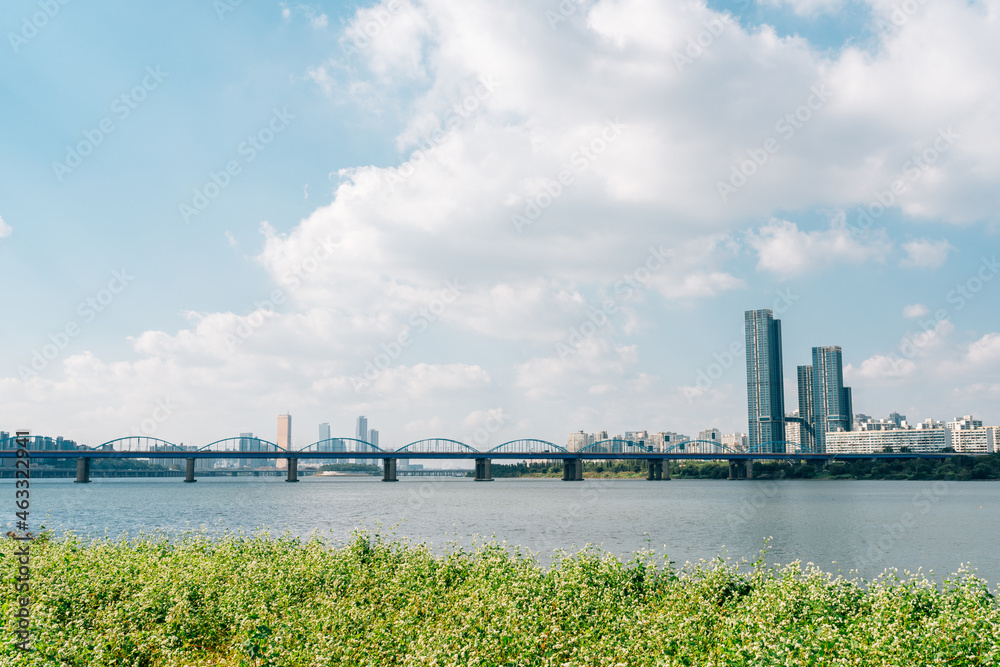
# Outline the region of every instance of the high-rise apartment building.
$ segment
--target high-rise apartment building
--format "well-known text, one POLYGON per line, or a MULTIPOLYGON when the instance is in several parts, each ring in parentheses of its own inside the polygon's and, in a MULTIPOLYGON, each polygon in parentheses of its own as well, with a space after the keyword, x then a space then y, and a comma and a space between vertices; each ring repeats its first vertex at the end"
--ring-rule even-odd
POLYGON ((843 386, 842 351, 840 346, 812 347, 813 366, 813 393, 815 421, 815 435, 817 451, 825 452, 826 433, 838 431, 850 431, 853 420, 850 414, 851 406, 850 390, 843 386))
MULTIPOLYGON (((365 443, 369 442, 368 421, 365 416, 360 416, 357 418, 356 429, 356 439, 365 443)), ((366 458, 357 458, 354 463, 365 464, 370 464, 373 462, 366 458)), ((362 451, 368 451, 361 445, 358 446, 362 448, 362 451)))
POLYGON ((748 408, 748 438, 750 451, 762 451, 783 453, 785 440, 784 423, 783 379, 780 320, 775 320, 770 309, 745 311, 748 408))
POLYGON ((798 416, 800 420, 799 437, 798 441, 803 451, 814 452, 816 448, 815 423, 816 425, 813 377, 813 367, 809 365, 797 366, 798 394, 798 416))
MULTIPOLYGON (((289 450, 292 448, 292 417, 288 414, 278 415, 277 438, 275 443, 280 449, 289 450)), ((287 458, 278 458, 275 465, 279 468, 287 468, 287 458)))

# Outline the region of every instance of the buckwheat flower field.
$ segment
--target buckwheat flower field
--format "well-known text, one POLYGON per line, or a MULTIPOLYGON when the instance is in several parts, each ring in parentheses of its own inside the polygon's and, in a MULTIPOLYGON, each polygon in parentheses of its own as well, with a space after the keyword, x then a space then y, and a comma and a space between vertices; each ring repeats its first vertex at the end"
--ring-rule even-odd
MULTIPOLYGON (((143 666, 496 665, 695 665, 699 666, 856 665, 1000 665, 1000 612, 995 591, 966 571, 935 584, 921 575, 887 574, 873 581, 847 580, 799 563, 774 568, 763 563, 703 561, 681 567, 648 553, 627 562, 596 550, 560 554, 545 568, 533 556, 494 542, 437 555, 425 545, 394 541, 366 531, 343 545, 260 533, 211 537, 199 532, 173 538, 163 534, 85 541, 71 534, 32 543, 32 652, 19 651, 9 638, 0 649, 3 665, 143 666)), ((14 540, 3 539, 1 600, 7 638, 13 637, 17 563, 14 540)))

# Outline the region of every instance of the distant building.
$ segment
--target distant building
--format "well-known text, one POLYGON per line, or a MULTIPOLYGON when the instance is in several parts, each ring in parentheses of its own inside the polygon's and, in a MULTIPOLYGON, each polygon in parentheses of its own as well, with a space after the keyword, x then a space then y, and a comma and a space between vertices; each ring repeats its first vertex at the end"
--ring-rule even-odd
POLYGON ((827 453, 859 453, 863 454, 906 451, 918 453, 938 452, 950 446, 957 452, 983 454, 995 452, 1000 426, 984 427, 982 421, 973 419, 970 414, 945 424, 937 420, 927 419, 915 428, 905 426, 905 417, 894 413, 889 419, 875 420, 868 418, 859 421, 857 430, 832 432, 827 433, 827 453))
MULTIPOLYGON (((368 419, 364 416, 358 416, 356 423, 356 439, 362 442, 368 442, 368 419)), ((367 458, 356 458, 353 462, 360 464, 368 464, 369 462, 367 458)))
POLYGON ((720 430, 716 428, 710 428, 699 432, 697 439, 705 442, 714 443, 720 445, 722 444, 722 435, 720 430))
POLYGON ((795 411, 786 414, 785 433, 787 447, 785 448, 789 451, 795 451, 795 444, 802 445, 803 433, 805 429, 805 424, 799 421, 799 411, 795 411))
POLYGON ((783 452, 785 437, 781 332, 780 320, 775 320, 770 309, 745 311, 745 326, 748 404, 748 429, 750 449, 783 452))
POLYGON ((932 429, 903 429, 852 431, 839 431, 826 433, 825 452, 833 454, 856 453, 864 454, 881 453, 889 450, 899 453, 904 446, 909 452, 920 453, 940 452, 946 445, 946 429, 942 428, 932 429))
POLYGON ((581 430, 570 434, 567 439, 566 449, 569 451, 574 452, 582 450, 594 442, 593 437, 581 430))
POLYGON ((813 396, 815 416, 815 438, 817 451, 825 452, 826 434, 837 431, 849 431, 852 420, 850 413, 850 392, 845 390, 843 383, 842 358, 841 346, 812 347, 813 396))
MULTIPOLYGON (((291 450, 292 446, 292 417, 288 414, 278 415, 277 439, 275 443, 280 449, 291 450)), ((276 463, 276 467, 282 469, 287 468, 287 458, 277 458, 276 463)))
POLYGON ((971 415, 967 415, 948 422, 946 427, 947 435, 946 445, 953 448, 957 452, 984 454, 996 452, 997 437, 1000 433, 1000 427, 984 427, 982 421, 973 419, 971 415))
POLYGON ((813 366, 809 365, 797 366, 798 394, 798 416, 801 420, 797 427, 797 437, 793 438, 786 433, 786 440, 791 440, 799 443, 804 450, 811 451, 816 451, 816 420, 813 372, 813 366))
POLYGON ((325 441, 331 439, 331 431, 329 423, 320 423, 319 426, 319 432, 318 436, 319 441, 325 441))
POLYGON ((748 439, 747 434, 743 433, 734 433, 730 434, 723 434, 722 439, 722 444, 727 447, 736 451, 746 451, 748 439))

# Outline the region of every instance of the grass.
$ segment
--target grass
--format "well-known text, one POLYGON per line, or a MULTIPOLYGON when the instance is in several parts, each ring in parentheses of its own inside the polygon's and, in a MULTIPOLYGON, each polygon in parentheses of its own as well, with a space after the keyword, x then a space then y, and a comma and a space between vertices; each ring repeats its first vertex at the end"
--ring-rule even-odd
POLYGON ((558 556, 551 567, 541 567, 533 557, 493 542, 436 556, 426 546, 390 541, 371 533, 358 533, 343 547, 285 536, 230 535, 218 539, 195 533, 172 539, 164 534, 86 542, 70 534, 32 543, 33 653, 19 653, 13 646, 14 579, 17 569, 13 540, 2 540, 0 599, 5 629, 0 646, 0 665, 278 666, 351 665, 782 665, 1000 665, 1000 606, 986 584, 965 571, 938 586, 919 575, 886 575, 871 582, 846 580, 797 563, 774 569, 758 563, 702 562, 680 568, 646 553, 627 563, 595 550, 558 556))

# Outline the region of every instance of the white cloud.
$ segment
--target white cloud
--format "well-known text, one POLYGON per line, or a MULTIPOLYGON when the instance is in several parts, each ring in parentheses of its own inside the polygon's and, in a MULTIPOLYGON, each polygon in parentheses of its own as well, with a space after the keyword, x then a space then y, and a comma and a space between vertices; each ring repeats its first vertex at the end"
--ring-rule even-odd
MULTIPOLYGON (((751 220, 770 220, 745 237, 760 270, 783 277, 888 258, 894 247, 881 230, 855 235, 858 210, 902 177, 908 185, 889 205, 908 215, 960 222, 996 219, 995 194, 1000 171, 1000 137, 993 112, 1000 104, 994 69, 1000 50, 996 4, 928 3, 899 30, 877 36, 875 48, 848 47, 833 54, 765 26, 749 30, 700 2, 600 1, 579 5, 579 15, 552 28, 534 1, 435 2, 380 3, 357 11, 329 55, 305 72, 318 90, 363 109, 399 115, 398 160, 344 169, 333 198, 283 235, 263 226, 264 246, 257 259, 287 299, 275 315, 250 303, 231 312, 194 313, 180 330, 141 332, 131 340, 138 361, 108 363, 88 354, 68 358, 56 379, 0 384, 13 409, 40 414, 56 403, 100 431, 113 395, 128 396, 135 403, 113 418, 135 419, 160 391, 176 395, 192 412, 168 426, 181 433, 210 425, 226 435, 248 429, 241 421, 282 406, 389 414, 399 423, 446 429, 477 410, 520 403, 519 425, 550 425, 552 401, 574 406, 566 420, 663 419, 664 408, 682 392, 640 374, 634 334, 649 326, 648 312, 708 300, 747 286, 735 265, 741 251, 733 236, 751 220), (721 202, 715 185, 770 136, 782 145, 727 203, 721 202), (605 296, 616 300, 618 313, 565 360, 552 352, 605 296), (356 392, 350 380, 380 348, 406 332, 415 340, 365 391, 356 392), (567 166, 573 178, 520 235, 511 220, 567 166), (779 133, 775 123, 800 110, 814 86, 827 86, 830 99, 788 138, 779 133), (614 286, 643 266, 650 245, 674 251, 628 298, 614 286), (847 211, 823 229, 804 229, 775 213, 815 208, 847 211), (696 60, 681 69, 672 58, 707 29, 706 22, 724 26, 696 60), (959 139, 909 176, 907 162, 933 147, 940 129, 953 126, 959 139), (459 298, 443 304, 447 281, 458 278, 466 287, 459 298), (252 316, 262 322, 245 341, 236 334, 252 316), (613 142, 602 137, 610 119, 623 128, 613 142)), ((927 350, 951 350, 944 329, 913 337, 914 355, 876 354, 851 370, 859 380, 908 377, 929 368, 927 350)), ((905 244, 906 264, 929 267, 944 261, 950 248, 921 239, 905 244)), ((715 414, 743 409, 739 392, 725 386, 704 397, 715 414)), ((836 2, 797 0, 789 3, 800 14, 825 11, 836 2)), ((968 355, 992 360, 985 342, 968 355)), ((892 3, 878 2, 875 12, 884 15, 892 3)))
POLYGON ((870 234, 867 243, 856 238, 846 226, 844 217, 840 215, 832 220, 828 229, 813 232, 801 231, 795 223, 785 220, 773 219, 758 231, 748 233, 748 244, 758 253, 758 269, 768 271, 783 276, 791 276, 828 268, 840 262, 857 264, 874 261, 881 262, 891 250, 891 244, 883 234, 870 234))
POLYGON ((939 240, 919 239, 903 243, 902 248, 906 252, 906 256, 900 263, 902 267, 936 269, 943 265, 949 252, 954 249, 947 240, 939 240))
POLYGON ((0 217, 0 239, 5 238, 11 235, 14 230, 0 217))
POLYGON ((989 333, 969 345, 967 360, 972 364, 977 367, 994 363, 1000 360, 1000 333, 989 333))
POLYGON ((905 306, 903 310, 904 317, 909 318, 914 318, 926 316, 930 311, 925 305, 918 303, 905 306))
POLYGON ((877 380, 889 378, 901 378, 911 376, 917 369, 917 365, 913 360, 904 358, 897 355, 875 355, 865 360, 855 369, 850 363, 844 370, 847 381, 852 381, 855 377, 867 380, 877 380))

